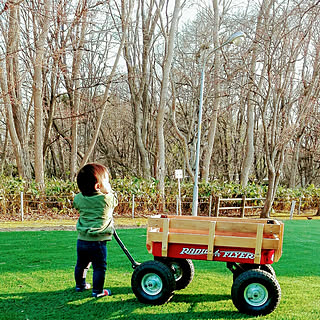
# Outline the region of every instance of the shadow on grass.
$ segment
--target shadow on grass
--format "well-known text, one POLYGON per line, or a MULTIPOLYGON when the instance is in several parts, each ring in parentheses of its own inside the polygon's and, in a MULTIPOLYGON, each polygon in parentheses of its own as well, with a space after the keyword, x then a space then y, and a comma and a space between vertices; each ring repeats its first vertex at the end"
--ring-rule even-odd
POLYGON ((76 293, 73 288, 59 291, 39 292, 35 292, 29 293, 25 292, 0 295, 0 319, 11 320, 30 319, 34 320, 53 319, 57 320, 62 319, 73 320, 71 319, 84 320, 93 319, 97 320, 108 319, 137 319, 146 320, 151 318, 154 320, 169 319, 246 319, 246 316, 235 311, 216 310, 206 311, 195 311, 195 307, 197 303, 208 302, 217 302, 223 300, 230 300, 230 296, 224 295, 176 294, 169 303, 161 306, 153 306, 140 303, 132 293, 131 288, 127 287, 110 287, 114 294, 113 296, 96 299, 91 297, 91 291, 76 293))
POLYGON ((174 295, 171 301, 179 303, 183 302, 184 303, 194 303, 209 302, 226 301, 231 299, 230 295, 207 294, 183 294, 179 293, 174 295))

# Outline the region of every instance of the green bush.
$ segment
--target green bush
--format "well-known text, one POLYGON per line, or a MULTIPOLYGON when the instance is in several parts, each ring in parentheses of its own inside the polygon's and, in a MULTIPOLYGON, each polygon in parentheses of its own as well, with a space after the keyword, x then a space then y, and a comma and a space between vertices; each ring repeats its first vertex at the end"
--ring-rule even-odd
MULTIPOLYGON (((5 176, 0 176, 0 213, 17 212, 20 207, 20 192, 24 191, 25 203, 26 207, 36 211, 40 204, 41 208, 46 208, 55 213, 62 214, 72 211, 72 201, 74 194, 79 191, 75 182, 67 181, 54 178, 46 179, 45 184, 45 188, 42 192, 34 181, 27 185, 22 179, 5 176)), ((114 189, 118 195, 119 204, 117 210, 118 214, 130 214, 132 209, 132 197, 135 196, 135 212, 144 214, 155 213, 159 211, 161 200, 158 188, 159 181, 155 179, 145 179, 134 177, 127 177, 123 179, 113 179, 112 184, 114 189)), ((250 184, 245 188, 238 184, 234 183, 221 183, 215 180, 209 183, 199 182, 199 201, 204 211, 207 210, 209 196, 218 196, 222 198, 240 198, 245 195, 248 198, 265 198, 267 190, 267 185, 250 184)), ((301 209, 313 209, 319 207, 320 197, 320 188, 313 185, 303 188, 299 188, 291 189, 279 186, 277 190, 276 197, 273 208, 276 210, 290 210, 290 205, 291 201, 301 199, 301 209)), ((166 210, 170 212, 175 212, 176 208, 176 201, 178 193, 178 184, 177 180, 171 180, 167 179, 165 185, 166 203, 166 210)), ((193 189, 193 183, 184 179, 181 183, 181 197, 184 212, 188 213, 191 208, 193 189)))

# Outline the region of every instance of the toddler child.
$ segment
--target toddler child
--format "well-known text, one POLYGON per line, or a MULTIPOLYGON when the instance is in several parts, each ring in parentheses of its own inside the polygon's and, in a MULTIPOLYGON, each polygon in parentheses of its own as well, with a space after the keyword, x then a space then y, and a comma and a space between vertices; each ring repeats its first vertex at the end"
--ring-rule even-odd
POLYGON ((77 176, 77 182, 80 192, 74 197, 73 205, 78 211, 80 215, 76 227, 78 232, 77 249, 77 261, 75 269, 76 292, 80 292, 91 288, 90 284, 86 282, 86 273, 92 263, 93 269, 93 277, 92 296, 96 298, 111 295, 110 289, 104 289, 105 274, 107 265, 106 261, 107 257, 107 247, 106 242, 112 240, 113 228, 113 211, 118 202, 109 182, 109 173, 106 167, 97 163, 90 163, 81 168, 77 176))

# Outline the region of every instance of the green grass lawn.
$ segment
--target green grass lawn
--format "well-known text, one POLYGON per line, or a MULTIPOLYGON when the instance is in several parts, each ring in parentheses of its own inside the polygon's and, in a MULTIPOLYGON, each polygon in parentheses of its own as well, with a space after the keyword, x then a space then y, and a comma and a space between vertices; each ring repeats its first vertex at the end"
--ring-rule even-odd
MULTIPOLYGON (((233 305, 230 294, 232 283, 232 275, 223 262, 211 262, 195 261, 195 276, 193 281, 185 290, 177 291, 170 302, 161 306, 150 306, 139 303, 131 290, 132 267, 116 242, 112 241, 108 246, 108 268, 106 282, 106 287, 111 288, 114 296, 97 299, 91 298, 91 292, 78 293, 74 291, 73 271, 76 257, 75 247, 76 243, 76 233, 72 231, 27 231, 25 232, 0 232, 0 319, 24 320, 29 319, 77 319, 81 320, 96 319, 164 319, 168 320, 187 319, 255 319, 252 317, 240 314, 233 305)), ((282 298, 277 310, 262 319, 299 319, 303 320, 320 319, 320 220, 304 221, 285 221, 284 252, 279 262, 273 265, 282 290, 282 298)), ((137 261, 141 262, 154 259, 145 249, 146 234, 145 229, 118 230, 119 235, 137 261)), ((87 276, 91 283, 92 270, 87 276)))

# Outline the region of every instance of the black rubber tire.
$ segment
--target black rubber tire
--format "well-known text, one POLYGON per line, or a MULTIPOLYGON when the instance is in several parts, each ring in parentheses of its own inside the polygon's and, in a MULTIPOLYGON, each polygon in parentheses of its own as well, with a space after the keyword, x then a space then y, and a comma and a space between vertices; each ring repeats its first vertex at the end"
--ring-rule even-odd
POLYGON ((176 290, 180 290, 185 288, 192 282, 194 275, 194 265, 191 259, 186 259, 172 258, 158 257, 154 257, 155 261, 159 261, 165 264, 170 268, 173 273, 175 280, 176 286, 176 290))
POLYGON ((273 265, 267 264, 263 265, 260 265, 260 268, 259 269, 267 272, 273 276, 275 278, 276 278, 276 274, 274 268, 271 266, 273 265))
POLYGON ((148 261, 141 264, 134 269, 131 280, 131 284, 133 292, 140 302, 147 304, 158 305, 164 304, 170 300, 173 295, 175 288, 175 280, 173 274, 168 266, 158 261, 148 261))
POLYGON ((236 308, 242 313, 255 316, 266 315, 274 311, 280 302, 281 296, 281 289, 277 280, 269 273, 265 271, 256 269, 254 270, 245 271, 236 278, 232 286, 231 293, 232 300, 236 308))
POLYGON ((239 263, 239 268, 234 271, 233 274, 233 281, 241 274, 246 271, 251 270, 262 270, 267 272, 276 278, 276 274, 272 266, 273 265, 267 264, 263 265, 255 264, 245 264, 239 263))

